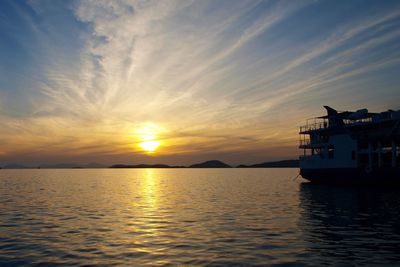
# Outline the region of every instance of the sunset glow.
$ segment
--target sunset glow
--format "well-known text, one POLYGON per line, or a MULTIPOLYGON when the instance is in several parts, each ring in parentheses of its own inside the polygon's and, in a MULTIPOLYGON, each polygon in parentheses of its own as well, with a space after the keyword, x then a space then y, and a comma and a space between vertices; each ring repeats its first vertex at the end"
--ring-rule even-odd
POLYGON ((138 146, 141 150, 147 153, 153 153, 158 149, 161 144, 161 140, 158 140, 160 134, 163 130, 161 127, 153 123, 147 123, 141 128, 136 131, 136 137, 139 141, 138 146))
POLYGON ((328 105, 340 110, 353 110, 367 108, 372 112, 399 108, 400 58, 400 1, 354 1, 343 3, 307 0, 291 1, 184 1, 178 0, 156 1, 6 1, 0 2, 0 49, 0 160, 3 164, 16 163, 36 165, 47 162, 98 162, 107 164, 151 161, 155 163, 187 164, 214 157, 236 165, 298 157, 298 127, 306 118, 321 115, 323 105, 328 105))
POLYGON ((159 146, 160 145, 160 141, 154 140, 152 141, 147 141, 139 143, 139 146, 145 151, 151 153, 155 151, 159 146))

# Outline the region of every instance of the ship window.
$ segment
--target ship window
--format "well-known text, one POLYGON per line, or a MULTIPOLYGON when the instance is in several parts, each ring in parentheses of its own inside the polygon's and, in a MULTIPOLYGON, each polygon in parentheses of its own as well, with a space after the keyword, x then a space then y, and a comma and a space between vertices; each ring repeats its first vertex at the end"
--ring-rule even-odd
POLYGON ((328 148, 328 157, 329 159, 333 159, 334 157, 334 147, 333 145, 329 145, 328 148))
POLYGON ((352 150, 351 155, 352 160, 355 160, 355 151, 353 151, 352 150))

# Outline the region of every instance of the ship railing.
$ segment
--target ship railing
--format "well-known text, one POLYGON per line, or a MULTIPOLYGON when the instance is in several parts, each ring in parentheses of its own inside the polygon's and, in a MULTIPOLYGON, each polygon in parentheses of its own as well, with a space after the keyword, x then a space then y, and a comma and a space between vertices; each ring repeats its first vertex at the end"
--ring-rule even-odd
POLYGON ((327 121, 318 121, 320 122, 310 123, 305 124, 307 125, 300 126, 300 132, 304 132, 316 130, 328 128, 329 126, 327 121))
POLYGON ((318 146, 325 145, 326 143, 326 141, 321 139, 313 139, 312 141, 308 138, 304 138, 306 139, 301 139, 300 138, 299 143, 301 147, 303 146, 307 146, 311 145, 318 146))
POLYGON ((310 139, 306 139, 304 140, 300 140, 300 146, 303 146, 310 145, 311 142, 310 139))
MULTIPOLYGON (((311 119, 308 119, 306 124, 302 126, 300 126, 300 133, 305 132, 323 129, 329 128, 329 124, 327 119, 324 119, 315 118, 311 119)), ((343 122, 345 126, 350 126, 368 124, 373 122, 373 118, 369 117, 367 118, 360 119, 358 120, 354 120, 344 119, 343 122)))

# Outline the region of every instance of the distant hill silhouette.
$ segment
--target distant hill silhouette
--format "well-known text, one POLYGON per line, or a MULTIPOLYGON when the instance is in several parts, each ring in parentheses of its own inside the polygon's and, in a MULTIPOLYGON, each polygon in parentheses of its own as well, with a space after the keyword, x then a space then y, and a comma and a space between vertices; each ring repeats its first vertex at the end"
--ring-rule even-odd
POLYGON ((250 165, 240 165, 236 167, 240 168, 276 168, 295 167, 299 167, 299 160, 283 160, 281 161, 267 162, 258 164, 250 165))
POLYGON ((81 166, 84 168, 104 168, 108 166, 102 164, 96 163, 88 163, 88 164, 81 166))
POLYGON ((151 165, 147 164, 129 165, 121 164, 116 164, 109 167, 112 168, 184 168, 184 166, 171 166, 163 164, 155 164, 151 165))
POLYGON ((12 164, 5 165, 4 167, 0 167, 0 168, 7 169, 38 169, 36 168, 43 169, 63 169, 82 168, 105 168, 106 166, 101 164, 95 163, 84 164, 70 163, 47 164, 43 164, 38 166, 26 166, 19 164, 12 163, 12 164))
MULTIPOLYGON (((231 168, 233 167, 221 161, 217 160, 212 160, 194 164, 188 167, 182 166, 172 166, 164 164, 138 164, 134 165, 128 164, 115 164, 108 167, 104 165, 96 163, 83 164, 71 163, 47 164, 41 165, 37 167, 26 166, 19 164, 9 164, 2 167, 4 169, 29 169, 33 168, 54 169, 65 169, 88 168, 231 168)), ((299 160, 283 160, 281 161, 266 162, 252 165, 240 165, 236 168, 278 168, 295 167, 299 167, 299 160)))
POLYGON ((79 168, 105 168, 106 166, 101 164, 95 163, 83 164, 83 165, 76 163, 61 163, 57 164, 51 164, 41 165, 40 168, 47 169, 62 169, 79 168))
POLYGON ((66 169, 73 168, 82 167, 79 164, 75 163, 59 163, 57 164, 48 164, 40 165, 40 168, 45 169, 55 169, 59 168, 63 169, 68 168, 66 169))
POLYGON ((201 163, 195 164, 194 164, 188 167, 191 168, 231 168, 231 166, 225 163, 218 160, 212 160, 201 163))
POLYGON ((14 164, 9 164, 4 166, 3 168, 6 169, 25 169, 30 167, 28 167, 20 164, 16 164, 12 163, 14 164))

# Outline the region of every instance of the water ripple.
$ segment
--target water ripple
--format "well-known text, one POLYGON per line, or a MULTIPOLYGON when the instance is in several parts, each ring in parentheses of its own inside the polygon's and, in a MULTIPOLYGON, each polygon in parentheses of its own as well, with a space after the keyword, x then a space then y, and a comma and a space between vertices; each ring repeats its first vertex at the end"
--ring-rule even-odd
POLYGON ((297 169, 275 169, 173 170, 121 170, 112 169, 108 170, 0 170, 0 266, 52 266, 57 265, 74 266, 147 265, 154 266, 177 265, 204 266, 263 266, 267 265, 290 266, 346 265, 395 265, 399 262, 400 240, 400 195, 398 189, 344 188, 312 185, 289 180, 296 175, 297 169))

